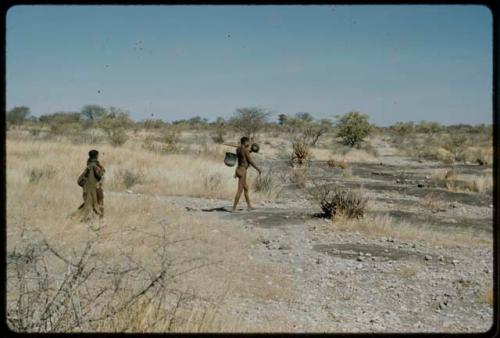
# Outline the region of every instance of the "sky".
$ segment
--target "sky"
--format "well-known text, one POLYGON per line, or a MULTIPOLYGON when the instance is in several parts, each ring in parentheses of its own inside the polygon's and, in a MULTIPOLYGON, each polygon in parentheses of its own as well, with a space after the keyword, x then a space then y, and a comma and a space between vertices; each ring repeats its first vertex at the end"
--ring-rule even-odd
POLYGON ((317 118, 330 118, 355 110, 367 114, 373 123, 386 126, 399 121, 431 120, 445 124, 468 123, 492 123, 492 15, 488 8, 480 6, 434 5, 376 5, 254 6, 39 6, 14 6, 8 10, 6 53, 7 109, 21 105, 29 106, 34 116, 62 111, 79 111, 84 105, 95 104, 126 109, 134 120, 157 118, 169 121, 199 116, 214 120, 217 116, 230 117, 237 108, 255 106, 277 115, 308 112, 317 118))

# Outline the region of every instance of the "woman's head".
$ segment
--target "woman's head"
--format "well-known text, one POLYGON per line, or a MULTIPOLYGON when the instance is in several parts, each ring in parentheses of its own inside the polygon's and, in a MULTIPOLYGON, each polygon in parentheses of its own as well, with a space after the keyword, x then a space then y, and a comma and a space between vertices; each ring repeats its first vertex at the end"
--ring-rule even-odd
POLYGON ((89 159, 98 159, 99 152, 96 150, 90 150, 88 154, 89 155, 89 159))

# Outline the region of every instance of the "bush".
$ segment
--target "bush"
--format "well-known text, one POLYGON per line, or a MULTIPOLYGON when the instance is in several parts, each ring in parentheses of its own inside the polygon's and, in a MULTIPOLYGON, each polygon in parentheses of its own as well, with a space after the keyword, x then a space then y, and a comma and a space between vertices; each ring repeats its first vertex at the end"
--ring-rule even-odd
POLYGON ((292 150, 291 161, 291 163, 293 167, 296 163, 300 166, 307 164, 311 157, 310 149, 309 148, 308 144, 302 141, 297 141, 292 144, 292 150))
POLYGON ((144 175, 142 171, 138 171, 129 169, 122 169, 118 171, 117 175, 119 178, 122 185, 127 189, 128 189, 135 185, 143 182, 144 180, 143 179, 144 175))
POLYGON ((342 215, 348 218, 360 218, 364 216, 364 211, 367 200, 359 192, 355 192, 347 189, 341 189, 337 186, 325 185, 316 185, 308 191, 311 200, 319 204, 320 207, 323 212, 322 216, 326 218, 332 218, 338 215, 342 215))
POLYGON ((337 136, 341 137, 343 139, 343 143, 352 147, 357 146, 363 141, 363 139, 369 135, 372 129, 372 128, 368 121, 368 116, 355 111, 342 115, 344 116, 339 117, 336 126, 338 130, 337 136))
MULTIPOLYGON (((164 300, 177 294, 166 283, 178 274, 171 269, 171 259, 164 248, 171 245, 165 226, 162 226, 162 235, 159 243, 152 248, 157 254, 154 265, 145 266, 131 248, 119 249, 120 254, 108 259, 100 255, 98 249, 103 242, 99 229, 93 231, 84 244, 83 249, 74 249, 72 255, 67 254, 51 244, 41 235, 35 235, 41 231, 28 233, 23 226, 21 237, 12 250, 7 253, 6 270, 9 295, 6 301, 6 320, 10 329, 19 332, 85 332, 99 330, 103 324, 116 321, 130 309, 142 303, 159 310, 159 305, 173 312, 179 308, 184 308, 186 301, 179 297, 174 297, 174 304, 169 306, 167 302, 145 302, 149 300, 159 299, 164 300)), ((167 323, 170 319, 162 316, 157 319, 167 323)), ((136 232, 139 239, 142 233, 136 232)), ((185 293, 180 294, 185 297, 185 293)))
POLYGON ((443 128, 439 123, 435 122, 426 121, 424 120, 419 123, 416 127, 416 131, 420 133, 428 134, 432 135, 437 133, 443 130, 443 128))
POLYGON ((177 137, 171 134, 167 134, 160 138, 155 137, 150 135, 146 136, 142 145, 142 148, 146 149, 149 151, 162 154, 168 154, 176 152, 180 150, 177 144, 177 137))
POLYGON ((56 123, 50 124, 50 134, 55 136, 62 135, 72 135, 78 133, 82 131, 82 126, 80 123, 72 122, 70 123, 56 123))
POLYGON ((264 174, 258 175, 254 182, 254 191, 259 192, 267 193, 267 194, 271 193, 275 190, 276 186, 275 182, 274 175, 270 169, 266 174, 264 174))
POLYGON ((166 152, 174 152, 178 149, 179 135, 177 132, 173 131, 169 131, 169 132, 164 133, 162 137, 162 141, 164 145, 164 147, 163 151, 166 152))
POLYGON ((31 136, 35 137, 39 136, 41 132, 41 128, 37 127, 34 127, 30 129, 29 132, 31 136))
POLYGON ((291 182, 292 183, 296 185, 300 188, 305 188, 307 185, 308 179, 309 181, 306 171, 303 169, 293 169, 289 178, 291 182))
POLYGON ((443 145, 443 148, 449 151, 453 155, 453 159, 457 161, 462 161, 466 158, 464 157, 465 151, 467 144, 468 139, 467 139, 466 135, 462 134, 450 134, 446 139, 443 145))
POLYGON ((101 128, 107 134, 110 144, 114 146, 121 146, 129 139, 126 133, 126 129, 132 127, 133 122, 129 117, 128 112, 118 108, 111 107, 103 112, 95 107, 92 109, 87 109, 85 115, 91 120, 93 124, 97 123, 97 127, 101 128))
POLYGON ((349 165, 346 160, 339 161, 333 160, 335 159, 331 159, 327 161, 328 166, 335 168, 336 167, 343 169, 345 169, 349 167, 349 165))
POLYGON ((111 145, 116 146, 121 146, 128 140, 128 136, 123 128, 113 128, 111 129, 107 129, 106 132, 108 136, 108 139, 111 145))

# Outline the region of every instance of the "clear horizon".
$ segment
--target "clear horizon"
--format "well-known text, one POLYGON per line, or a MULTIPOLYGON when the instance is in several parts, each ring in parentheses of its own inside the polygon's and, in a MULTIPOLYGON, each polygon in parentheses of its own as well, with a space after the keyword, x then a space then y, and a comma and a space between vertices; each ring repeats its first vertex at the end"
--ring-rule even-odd
POLYGON ((219 116, 227 118, 239 107, 258 106, 278 115, 308 112, 317 118, 330 118, 356 109, 370 116, 370 122, 384 126, 400 121, 434 121, 444 124, 492 124, 492 15, 487 7, 472 5, 381 5, 235 6, 23 6, 13 6, 7 13, 6 63, 7 67, 7 110, 20 105, 29 106, 34 116, 63 111, 78 111, 88 103, 127 109, 134 120, 154 118, 170 121, 200 116, 212 120, 219 116))

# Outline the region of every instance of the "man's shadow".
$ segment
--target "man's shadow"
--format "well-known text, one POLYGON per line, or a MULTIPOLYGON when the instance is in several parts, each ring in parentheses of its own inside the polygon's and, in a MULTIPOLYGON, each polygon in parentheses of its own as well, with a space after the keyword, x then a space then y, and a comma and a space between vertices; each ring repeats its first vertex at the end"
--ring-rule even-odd
POLYGON ((206 208, 204 209, 196 209, 188 207, 186 207, 186 210, 189 211, 196 211, 211 212, 232 212, 229 210, 225 207, 206 208))

